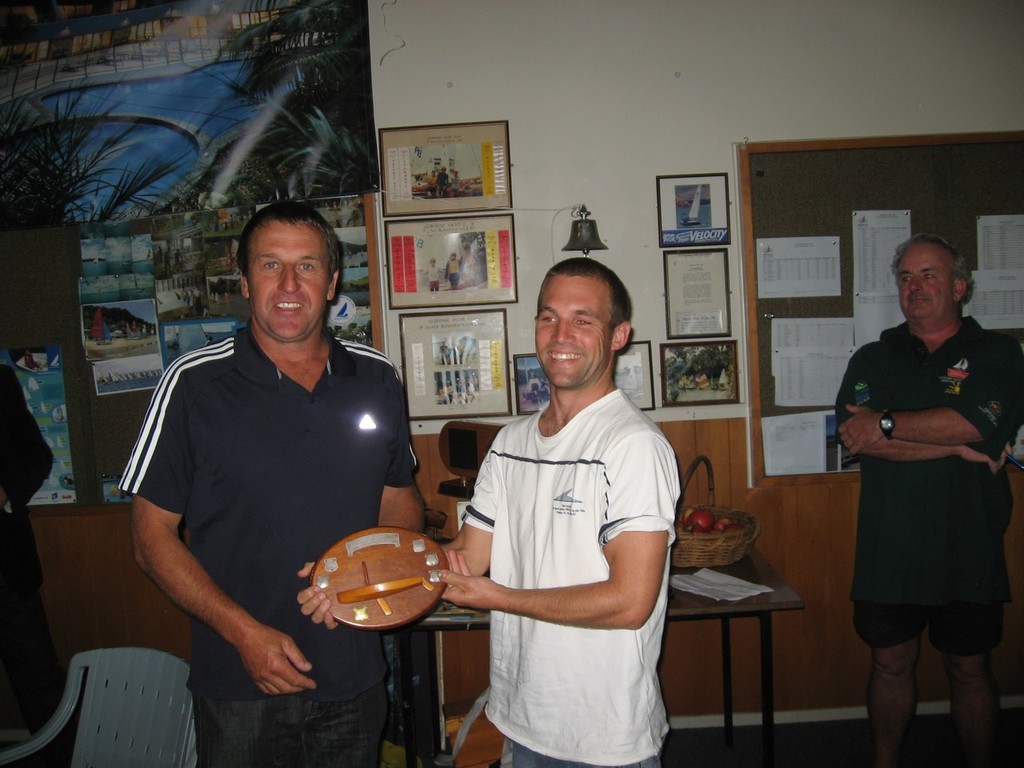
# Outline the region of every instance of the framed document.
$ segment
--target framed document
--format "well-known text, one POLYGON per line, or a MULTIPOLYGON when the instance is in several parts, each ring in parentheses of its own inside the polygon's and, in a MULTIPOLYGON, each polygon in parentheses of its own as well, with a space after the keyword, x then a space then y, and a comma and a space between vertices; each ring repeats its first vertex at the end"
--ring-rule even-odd
POLYGON ((508 121, 380 129, 379 138, 384 216, 448 213, 506 208, 512 205, 510 175, 508 121))
POLYGON ((517 284, 513 214, 487 216, 390 220, 385 223, 389 273, 388 288, 391 309, 472 304, 514 303, 517 299, 517 284))
POLYGON ((660 248, 697 246, 722 245, 730 243, 727 180, 727 174, 657 176, 657 193, 660 248))
POLYGON ((634 341, 617 353, 614 380, 617 387, 621 390, 642 410, 651 410, 655 408, 651 345, 650 341, 634 341))
POLYGON ((466 312, 400 314, 402 361, 410 419, 457 418, 511 415, 510 385, 507 379, 507 331, 505 310, 501 309, 466 312))
POLYGON ((705 251, 664 251, 664 272, 666 304, 667 338, 679 338, 728 336, 730 332, 730 319, 727 251, 723 250, 705 251))

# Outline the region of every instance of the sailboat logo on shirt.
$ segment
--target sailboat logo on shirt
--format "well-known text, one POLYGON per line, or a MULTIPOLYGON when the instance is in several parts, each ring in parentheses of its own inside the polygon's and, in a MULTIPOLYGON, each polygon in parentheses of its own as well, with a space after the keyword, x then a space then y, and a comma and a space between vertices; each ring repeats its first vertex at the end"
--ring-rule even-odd
POLYGON ((969 377, 968 369, 969 365, 967 358, 961 358, 956 364, 948 368, 946 374, 942 380, 947 386, 944 394, 949 394, 960 395, 961 384, 969 377))
POLYGON ((553 499, 553 510, 555 514, 574 516, 577 514, 578 509, 582 502, 574 498, 572 494, 572 489, 568 489, 553 499))
POLYGON ((967 371, 969 365, 966 358, 962 358, 956 364, 947 370, 947 374, 952 377, 964 379, 969 375, 967 371))

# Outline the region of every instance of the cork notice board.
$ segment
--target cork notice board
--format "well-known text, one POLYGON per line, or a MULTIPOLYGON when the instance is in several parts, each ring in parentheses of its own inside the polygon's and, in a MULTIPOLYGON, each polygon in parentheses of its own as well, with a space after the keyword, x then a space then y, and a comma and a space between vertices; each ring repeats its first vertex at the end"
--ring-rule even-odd
MULTIPOLYGON (((761 418, 823 408, 777 407, 771 365, 771 318, 853 317, 853 271, 851 211, 909 209, 913 232, 935 232, 955 243, 976 267, 977 216, 1024 213, 1024 132, 1011 133, 888 137, 863 139, 749 143, 739 148, 739 176, 747 292, 748 364, 751 375, 752 463, 755 485, 797 484, 816 481, 815 476, 788 475, 774 478, 766 475, 762 443, 761 418), (840 235, 841 296, 758 299, 756 244, 758 238, 808 237, 840 235)), ((836 473, 836 481, 856 481, 857 473, 836 473)), ((1004 331, 1024 340, 1024 328, 1004 331)))

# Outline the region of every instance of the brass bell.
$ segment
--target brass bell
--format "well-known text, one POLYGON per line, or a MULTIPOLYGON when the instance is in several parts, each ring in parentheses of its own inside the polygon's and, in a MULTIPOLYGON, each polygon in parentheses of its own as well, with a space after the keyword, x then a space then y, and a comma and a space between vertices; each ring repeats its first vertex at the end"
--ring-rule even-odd
POLYGON ((573 216, 578 217, 572 223, 569 241, 561 250, 566 251, 581 251, 585 257, 592 250, 605 250, 609 248, 600 240, 596 221, 589 219, 590 214, 585 205, 581 205, 578 209, 573 211, 573 216))

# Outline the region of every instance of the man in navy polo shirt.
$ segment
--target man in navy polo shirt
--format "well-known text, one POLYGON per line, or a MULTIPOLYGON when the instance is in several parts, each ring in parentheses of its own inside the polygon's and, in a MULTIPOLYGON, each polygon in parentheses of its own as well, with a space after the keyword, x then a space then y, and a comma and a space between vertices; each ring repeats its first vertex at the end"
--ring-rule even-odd
POLYGON ((258 210, 242 232, 238 254, 242 292, 250 303, 251 321, 237 336, 186 354, 169 366, 155 392, 143 426, 124 473, 124 487, 134 495, 131 520, 136 560, 157 585, 192 618, 191 690, 194 698, 199 765, 219 768, 317 765, 378 766, 377 750, 385 719, 385 664, 378 634, 343 627, 327 634, 304 617, 294 599, 308 572, 303 566, 344 536, 379 524, 421 529, 423 508, 412 479, 413 462, 401 384, 388 358, 371 348, 332 339, 325 331, 326 308, 335 294, 340 258, 336 234, 317 212, 299 202, 285 201, 258 210), (187 547, 177 533, 182 520, 191 534, 187 547))

